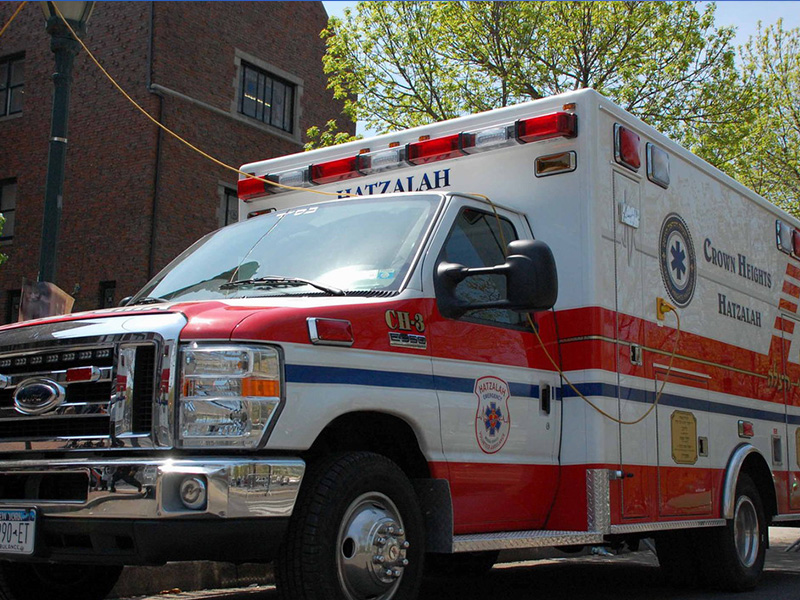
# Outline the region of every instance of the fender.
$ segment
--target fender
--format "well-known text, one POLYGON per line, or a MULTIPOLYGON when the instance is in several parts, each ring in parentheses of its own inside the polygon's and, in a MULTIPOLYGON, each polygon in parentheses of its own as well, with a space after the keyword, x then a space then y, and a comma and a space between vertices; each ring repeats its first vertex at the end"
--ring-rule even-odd
POLYGON ((727 465, 726 470, 723 488, 722 501, 722 517, 729 520, 733 519, 734 513, 736 493, 736 486, 742 466, 747 457, 755 453, 767 464, 762 455, 755 447, 750 444, 740 444, 732 454, 727 465))

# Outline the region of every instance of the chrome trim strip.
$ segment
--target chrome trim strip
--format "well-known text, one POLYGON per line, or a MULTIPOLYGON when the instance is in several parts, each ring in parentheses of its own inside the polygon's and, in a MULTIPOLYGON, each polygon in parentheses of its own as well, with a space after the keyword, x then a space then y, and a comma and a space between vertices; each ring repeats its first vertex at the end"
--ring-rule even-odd
POLYGON ((640 523, 624 525, 611 525, 609 533, 612 534, 644 533, 651 531, 660 531, 678 529, 685 529, 722 526, 726 524, 725 519, 702 519, 698 520, 693 520, 656 522, 640 523))
MULTIPOLYGON (((729 371, 761 378, 768 379, 768 375, 762 374, 731 366, 681 354, 675 354, 676 358, 704 365, 723 369, 729 371)), ((630 346, 634 343, 624 340, 619 340, 605 336, 595 335, 588 335, 586 336, 577 336, 561 339, 560 343, 565 344, 565 343, 589 341, 597 341, 630 346)), ((642 350, 665 356, 671 356, 673 352, 641 345, 642 350)))
POLYGON ((206 516, 225 518, 255 518, 286 517, 291 516, 305 470, 305 462, 299 459, 273 459, 251 460, 236 458, 205 459, 200 458, 173 460, 100 460, 0 461, 0 485, 4 476, 30 475, 34 477, 63 474, 86 474, 88 488, 86 501, 51 499, 0 499, 0 506, 35 506, 40 513, 48 517, 69 518, 167 519, 206 516), (208 499, 198 510, 187 509, 180 500, 180 484, 186 476, 199 476, 207 482, 208 499))
POLYGON ((454 536, 453 547, 453 553, 534 548, 560 546, 595 544, 604 542, 603 534, 592 532, 560 531, 541 531, 523 531, 459 535, 454 536))
MULTIPOLYGON (((596 544, 603 543, 606 536, 600 532, 554 531, 526 531, 460 535, 454 536, 453 552, 472 552, 497 550, 522 549, 561 546, 596 544)), ((723 526, 727 522, 723 519, 704 519, 698 520, 641 523, 626 525, 610 525, 606 535, 615 535, 661 531, 669 530, 723 526)))

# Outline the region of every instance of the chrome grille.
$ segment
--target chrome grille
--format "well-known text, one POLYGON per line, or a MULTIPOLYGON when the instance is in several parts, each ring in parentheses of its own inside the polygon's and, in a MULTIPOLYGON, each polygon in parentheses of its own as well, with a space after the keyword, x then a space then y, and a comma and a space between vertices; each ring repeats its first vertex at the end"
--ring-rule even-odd
MULTIPOLYGON (((100 346, 78 346, 47 348, 35 351, 0 356, 0 375, 7 386, 0 390, 0 442, 16 440, 22 441, 111 437, 113 433, 110 412, 118 387, 116 362, 119 352, 119 344, 108 344, 100 346), (24 414, 15 407, 14 394, 20 384, 32 378, 44 378, 62 385, 66 394, 62 403, 51 410, 37 415, 24 414), (80 367, 94 367, 99 377, 92 381, 69 381, 68 370, 80 367)), ((133 352, 150 360, 141 360, 133 377, 142 384, 141 394, 138 389, 134 405, 142 414, 136 423, 138 430, 145 434, 150 432, 156 363, 156 346, 151 343, 133 347, 133 352)))

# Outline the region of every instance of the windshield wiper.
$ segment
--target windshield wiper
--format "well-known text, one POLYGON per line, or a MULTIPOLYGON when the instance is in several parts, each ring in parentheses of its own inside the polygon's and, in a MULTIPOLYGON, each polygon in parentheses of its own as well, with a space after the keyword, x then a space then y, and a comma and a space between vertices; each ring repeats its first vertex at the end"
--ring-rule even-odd
POLYGON ((321 284, 313 281, 300 278, 276 276, 268 276, 264 277, 254 278, 233 281, 220 285, 218 289, 232 289, 241 286, 251 285, 269 287, 294 287, 308 285, 332 295, 341 296, 345 296, 346 292, 338 288, 321 284))
POLYGON ((125 306, 132 305, 140 305, 160 303, 168 302, 169 301, 165 298, 147 296, 140 298, 136 299, 135 303, 130 302, 125 306))

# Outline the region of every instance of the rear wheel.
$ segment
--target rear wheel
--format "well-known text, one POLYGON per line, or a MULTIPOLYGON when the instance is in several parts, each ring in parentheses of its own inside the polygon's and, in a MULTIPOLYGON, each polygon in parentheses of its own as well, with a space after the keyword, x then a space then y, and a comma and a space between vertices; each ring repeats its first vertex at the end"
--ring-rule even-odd
POLYGON ((416 597, 422 574, 424 555, 424 536, 422 515, 411 483, 397 465, 386 457, 366 452, 354 452, 331 457, 310 469, 303 482, 301 494, 292 517, 284 546, 280 551, 277 563, 276 578, 281 597, 287 600, 408 600, 416 597))
POLYGON ((728 591, 742 591, 752 589, 757 585, 763 571, 767 544, 767 527, 765 515, 759 492, 751 478, 742 473, 737 484, 733 519, 729 520, 724 527, 712 531, 711 548, 718 553, 714 561, 710 563, 710 573, 714 586, 728 591))
POLYGON ((14 563, 3 560, 0 564, 0 599, 5 600, 40 600, 48 598, 63 600, 101 600, 107 596, 116 583, 122 570, 120 566, 62 564, 14 563))

